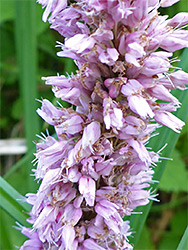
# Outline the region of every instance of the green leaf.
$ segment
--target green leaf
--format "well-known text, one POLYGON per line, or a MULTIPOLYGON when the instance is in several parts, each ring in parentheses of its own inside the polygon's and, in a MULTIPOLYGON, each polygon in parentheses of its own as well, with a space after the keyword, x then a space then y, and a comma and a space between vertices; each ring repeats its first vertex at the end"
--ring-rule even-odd
POLYGON ((188 248, 188 225, 183 236, 178 246, 177 250, 187 250, 188 248))
POLYGON ((28 149, 32 148, 33 144, 32 142, 35 136, 35 134, 39 132, 39 126, 38 115, 36 114, 37 104, 38 104, 35 99, 37 98, 37 85, 36 78, 37 60, 36 27, 36 5, 34 1, 26 1, 18 0, 15 2, 16 12, 16 47, 18 63, 20 71, 19 72, 19 78, 20 86, 22 101, 22 108, 24 115, 24 120, 25 134, 26 136, 28 149))
POLYGON ((186 123, 181 132, 181 136, 187 134, 188 134, 188 118, 185 123, 186 123))
POLYGON ((0 229, 1 227, 0 234, 0 249, 11 249, 11 244, 10 240, 9 233, 7 226, 7 222, 4 219, 3 212, 5 211, 1 211, 1 208, 0 210, 0 229))
POLYGON ((26 236, 20 233, 20 230, 16 229, 13 225, 15 225, 15 221, 14 218, 10 217, 0 206, 0 249, 3 250, 14 250, 17 248, 14 246, 21 246, 26 239, 27 239, 26 236))
POLYGON ((0 199, 1 201, 0 206, 12 217, 18 222, 22 224, 23 225, 28 225, 27 221, 25 220, 29 217, 27 213, 25 212, 29 212, 30 208, 30 205, 24 202, 24 197, 20 194, 10 185, 1 177, 0 178, 0 199))
MULTIPOLYGON (((16 49, 19 68, 19 81, 21 94, 22 104, 22 110, 19 112, 23 112, 24 120, 24 132, 27 144, 28 151, 33 148, 33 140, 35 139, 35 135, 39 132, 39 118, 36 112, 39 103, 35 100, 38 96, 36 74, 37 68, 37 42, 36 19, 36 5, 35 1, 27 1, 17 0, 15 2, 16 16, 15 20, 16 28, 16 49)), ((32 157, 28 162, 28 163, 25 169, 26 178, 25 181, 26 188, 31 192, 36 191, 36 187, 35 183, 31 177, 30 179, 31 167, 32 167, 31 163, 32 157)))
POLYGON ((146 225, 144 225, 141 235, 141 236, 138 242, 137 247, 134 248, 134 250, 153 250, 154 248, 151 237, 150 232, 150 231, 146 225))
POLYGON ((2 191, 3 191, 13 199, 16 200, 16 201, 24 210, 29 211, 30 211, 31 206, 27 203, 23 202, 24 197, 11 186, 8 182, 3 179, 5 178, 0 177, 0 187, 2 191))
POLYGON ((10 176, 14 174, 21 166, 26 166, 28 162, 31 158, 34 151, 34 149, 30 151, 25 155, 17 162, 7 171, 3 177, 3 178, 7 180, 10 176))
POLYGON ((179 152, 175 149, 172 154, 172 158, 173 160, 168 162, 161 179, 159 185, 159 189, 168 192, 178 192, 183 191, 188 192, 188 186, 187 188, 188 178, 188 174, 186 169, 186 165, 184 161, 183 161, 179 152))
POLYGON ((10 20, 12 20, 13 19, 15 15, 14 10, 14 0, 0 0, 0 23, 10 20))
POLYGON ((188 120, 187 118, 186 123, 181 132, 180 139, 179 139, 177 144, 176 147, 180 153, 183 160, 185 160, 186 163, 186 159, 188 159, 187 143, 188 141, 188 120))
MULTIPOLYGON (((49 23, 47 22, 45 23, 41 21, 42 19, 42 17, 44 10, 43 10, 41 5, 39 4, 35 4, 36 6, 36 16, 37 20, 39 20, 37 23, 36 30, 37 28, 37 33, 38 35, 42 33, 46 30, 49 29, 49 23)), ((34 2, 36 2, 35 0, 34 2)))

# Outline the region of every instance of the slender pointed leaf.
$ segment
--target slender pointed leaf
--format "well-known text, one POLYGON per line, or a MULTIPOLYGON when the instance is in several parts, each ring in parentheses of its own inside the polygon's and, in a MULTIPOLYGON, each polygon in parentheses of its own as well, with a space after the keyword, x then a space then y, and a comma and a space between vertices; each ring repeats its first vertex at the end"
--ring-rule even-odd
POLYGON ((188 248, 188 225, 181 240, 178 246, 177 250, 187 250, 188 248))
POLYGON ((16 172, 20 167, 24 165, 26 166, 30 159, 31 159, 32 155, 32 154, 34 151, 35 150, 31 150, 25 155, 17 162, 3 175, 3 178, 7 180, 10 176, 16 172))
MULTIPOLYGON (((16 13, 15 17, 16 31, 15 35, 16 39, 16 50, 18 62, 19 70, 19 79, 21 95, 22 103, 22 110, 19 112, 23 112, 24 122, 24 129, 27 145, 28 150, 33 149, 33 141, 35 137, 35 134, 39 132, 39 121, 37 113, 36 115, 37 103, 36 99, 37 97, 37 83, 36 79, 37 59, 37 40, 36 17, 36 5, 35 1, 30 0, 26 1, 18 0, 15 3, 15 7, 16 13)), ((26 167, 26 173, 27 179, 25 180, 26 184, 26 189, 30 191, 35 191, 36 189, 35 184, 30 176, 31 170, 32 165, 31 164, 32 158, 29 158, 26 167)))
POLYGON ((2 190, 8 194, 12 199, 16 200, 16 201, 24 210, 29 211, 31 207, 30 206, 30 205, 24 202, 23 202, 25 198, 18 192, 5 180, 1 177, 0 178, 0 186, 1 190, 2 190))
POLYGON ((3 216, 1 209, 0 210, 0 228, 1 226, 0 235, 0 249, 11 249, 11 243, 9 235, 9 233, 6 226, 6 222, 3 216))
POLYGON ((36 6, 35 1, 26 1, 19 0, 15 1, 16 13, 16 17, 15 21, 16 25, 16 46, 17 56, 19 67, 19 76, 20 86, 24 116, 24 124, 27 143, 28 149, 32 148, 33 144, 32 142, 36 133, 39 132, 38 116, 36 113, 37 103, 35 99, 37 98, 37 84, 36 79, 37 57, 37 46, 36 15, 36 6))
POLYGON ((24 197, 20 194, 10 185, 1 177, 0 178, 0 199, 1 201, 0 206, 12 217, 17 221, 23 225, 27 225, 26 220, 28 218, 28 214, 27 213, 30 209, 30 208, 29 204, 23 202, 24 197))
POLYGON ((28 215, 26 213, 24 214, 22 207, 19 206, 18 202, 11 198, 5 191, 0 188, 0 196, 1 202, 0 206, 12 217, 18 222, 23 225, 27 225, 26 220, 28 217, 28 215))

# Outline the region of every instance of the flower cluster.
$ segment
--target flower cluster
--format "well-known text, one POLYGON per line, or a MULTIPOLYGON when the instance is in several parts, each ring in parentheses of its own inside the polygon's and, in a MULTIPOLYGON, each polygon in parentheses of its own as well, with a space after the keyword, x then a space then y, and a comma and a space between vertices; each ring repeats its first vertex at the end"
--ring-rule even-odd
POLYGON ((48 135, 43 141, 36 144, 37 150, 35 154, 37 167, 35 171, 36 178, 42 181, 37 194, 27 194, 27 202, 32 205, 29 222, 33 225, 33 230, 22 227, 22 232, 30 238, 23 245, 20 249, 78 250, 133 249, 127 238, 130 234, 128 221, 123 220, 123 216, 129 216, 136 207, 146 205, 150 199, 156 200, 149 186, 152 182, 153 168, 159 159, 159 154, 147 149, 146 144, 159 124, 166 126, 177 132, 181 129, 184 123, 172 114, 180 105, 179 101, 170 93, 171 89, 178 88, 183 90, 188 80, 188 74, 171 66, 173 52, 177 50, 188 46, 188 31, 181 28, 188 22, 188 13, 180 13, 171 19, 159 14, 158 8, 172 5, 179 0, 89 0, 85 1, 47 0, 37 0, 45 9, 43 16, 43 21, 49 20, 52 28, 58 31, 65 39, 63 44, 59 43, 60 51, 57 56, 73 58, 78 68, 77 73, 67 76, 61 75, 50 77, 44 77, 46 84, 51 85, 55 96, 71 104, 71 108, 56 107, 47 100, 43 99, 41 109, 37 110, 38 114, 49 124, 55 127, 57 139, 48 135))

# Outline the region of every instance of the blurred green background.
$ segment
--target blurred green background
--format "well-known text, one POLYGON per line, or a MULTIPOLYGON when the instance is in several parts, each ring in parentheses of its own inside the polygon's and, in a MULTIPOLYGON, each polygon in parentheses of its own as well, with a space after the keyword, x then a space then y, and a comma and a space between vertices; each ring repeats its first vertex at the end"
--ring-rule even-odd
MULTIPOLYGON (((36 110, 41 105, 36 99, 46 98, 50 100, 54 103, 56 102, 50 87, 45 85, 41 80, 41 77, 74 72, 76 68, 72 60, 64 58, 59 58, 55 55, 59 49, 55 47, 57 41, 63 42, 63 38, 55 31, 50 29, 48 23, 42 23, 42 7, 31 0, 0 0, 0 77, 1 97, 0 101, 1 109, 0 130, 1 128, 1 139, 24 138, 28 149, 26 154, 18 155, 1 155, 1 174, 8 183, 23 195, 29 192, 33 192, 37 190, 37 185, 33 177, 30 176, 33 166, 30 162, 34 159, 33 154, 35 148, 33 141, 38 141, 36 134, 44 133, 46 128, 53 134, 55 132, 37 116, 36 110)), ((171 250, 176 249, 187 225, 188 215, 187 211, 188 197, 188 174, 187 170, 188 162, 188 150, 187 146, 188 136, 188 124, 184 128, 170 157, 174 159, 173 161, 168 161, 158 189, 160 204, 153 203, 150 212, 137 243, 135 249, 151 249, 171 250)), ((21 233, 14 228, 15 224, 15 219, 0 207, 0 249, 4 250, 15 249, 22 244, 25 238, 21 233)), ((183 0, 169 8, 159 10, 163 14, 167 14, 171 17, 181 11, 188 12, 188 0, 183 0)), ((183 60, 184 70, 188 72, 188 53, 185 53, 183 60)), ((179 51, 175 56, 181 57, 183 51, 179 51)), ((175 133, 172 133, 171 140, 176 137, 175 133)))

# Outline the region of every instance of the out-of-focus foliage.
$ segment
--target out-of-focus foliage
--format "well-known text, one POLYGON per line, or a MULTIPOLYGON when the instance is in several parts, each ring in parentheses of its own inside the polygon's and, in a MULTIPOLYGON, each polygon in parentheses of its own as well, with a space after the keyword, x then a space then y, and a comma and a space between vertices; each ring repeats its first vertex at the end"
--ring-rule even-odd
POLYGON ((186 167, 186 165, 184 161, 181 157, 181 155, 177 149, 175 149, 172 154, 172 161, 169 161, 163 175, 159 185, 159 189, 164 191, 167 192, 188 192, 188 186, 187 188, 188 178, 188 173, 186 167))
MULTIPOLYGON (((25 60, 29 60, 34 53, 37 53, 36 64, 37 71, 35 76, 28 75, 36 80, 36 96, 33 96, 31 92, 23 93, 23 84, 20 79, 20 65, 18 62, 19 47, 18 40, 18 32, 25 32, 15 28, 20 20, 18 5, 23 1, 19 0, 0 0, 0 76, 1 96, 0 100, 1 110, 0 128, 1 130, 1 138, 25 138, 25 131, 26 123, 23 105, 23 100, 28 96, 34 100, 36 99, 46 98, 56 103, 50 88, 41 81, 41 77, 59 74, 64 74, 74 72, 76 68, 74 64, 70 59, 59 58, 55 55, 59 49, 55 46, 57 41, 63 42, 63 38, 56 32, 50 29, 48 24, 42 22, 42 8, 33 0, 32 12, 36 15, 35 21, 36 29, 34 33, 29 32, 29 38, 35 36, 37 42, 36 51, 34 52, 26 47, 27 51, 25 60)), ((145 224, 135 249, 139 250, 144 249, 150 249, 171 250, 176 249, 186 228, 187 216, 186 207, 188 203, 188 176, 187 172, 188 160, 188 151, 187 147, 188 135, 188 124, 183 129, 175 149, 170 157, 175 160, 168 162, 159 186, 159 198, 161 202, 152 206, 149 216, 145 224)), ((5 177, 6 181, 19 192, 23 195, 31 191, 28 187, 27 182, 29 177, 27 169, 31 168, 32 153, 34 150, 34 144, 27 156, 20 155, 16 156, 1 156, 1 175, 5 177)), ((9 250, 15 249, 15 246, 21 245, 25 238, 20 232, 13 228, 15 221, 11 216, 1 209, 0 212, 0 233, 0 249, 9 250)), ((182 0, 169 8, 160 10, 163 14, 167 14, 171 17, 181 11, 188 12, 188 4, 187 0, 182 0)), ((52 129, 42 122, 42 119, 38 118, 40 124, 40 131, 45 132, 46 127, 51 134, 55 133, 52 129)), ((188 71, 188 58, 184 58, 185 71, 188 71)), ((32 140, 37 140, 35 133, 31 131, 32 136, 32 140)), ((175 55, 181 57, 182 50, 175 55)), ((25 12, 25 20, 30 13, 25 12)), ((41 106, 36 100, 37 105, 41 106)), ((14 203, 15 207, 19 204, 14 203)), ((31 116, 31 123, 33 118, 31 116)), ((9 196, 9 194, 2 194, 9 196)))

